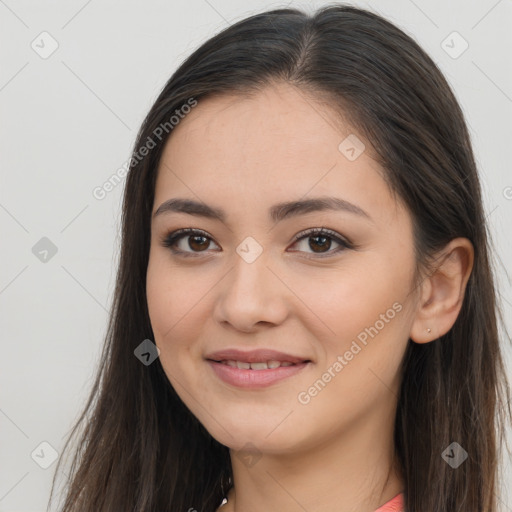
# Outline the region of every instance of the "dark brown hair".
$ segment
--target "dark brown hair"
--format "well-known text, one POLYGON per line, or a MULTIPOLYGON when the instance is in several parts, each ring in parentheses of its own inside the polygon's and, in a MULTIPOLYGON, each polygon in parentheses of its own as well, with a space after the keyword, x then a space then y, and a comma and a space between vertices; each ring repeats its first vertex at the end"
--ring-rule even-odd
POLYGON ((396 456, 404 477, 406 510, 417 512, 496 512, 499 475, 499 451, 510 415, 510 395, 498 337, 498 317, 503 323, 492 272, 490 240, 484 216, 479 180, 466 122, 455 97, 438 67, 410 36, 380 16, 363 9, 338 4, 325 7, 310 15, 295 9, 279 9, 255 15, 233 24, 204 43, 175 71, 150 110, 140 129, 133 154, 151 137, 157 144, 144 158, 133 158, 126 181, 122 214, 122 244, 114 298, 102 357, 88 402, 65 444, 65 453, 72 438, 79 434, 62 512, 135 511, 183 511, 214 512, 232 485, 229 449, 214 440, 176 395, 158 360, 146 367, 134 355, 134 349, 145 339, 154 339, 149 319, 145 289, 156 173, 164 145, 171 132, 157 140, 154 132, 193 97, 198 102, 207 97, 222 94, 251 94, 278 81, 294 85, 312 98, 328 99, 332 109, 350 118, 359 133, 371 142, 390 188, 407 207, 413 220, 418 275, 429 275, 435 253, 456 237, 467 237, 475 247, 474 264, 460 313, 450 332, 426 345, 409 342, 404 358, 395 429, 396 456), (454 441, 467 451, 468 459, 455 470, 440 455, 454 441))

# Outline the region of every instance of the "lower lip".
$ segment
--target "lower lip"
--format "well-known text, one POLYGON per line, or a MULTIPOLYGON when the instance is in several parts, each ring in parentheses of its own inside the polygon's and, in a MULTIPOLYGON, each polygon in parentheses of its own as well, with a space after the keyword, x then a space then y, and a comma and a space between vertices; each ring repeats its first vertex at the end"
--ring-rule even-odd
POLYGON ((215 373, 222 381, 235 386, 243 388, 261 388, 266 387, 296 374, 303 370, 310 362, 305 362, 289 366, 263 370, 241 369, 210 360, 207 361, 215 373))

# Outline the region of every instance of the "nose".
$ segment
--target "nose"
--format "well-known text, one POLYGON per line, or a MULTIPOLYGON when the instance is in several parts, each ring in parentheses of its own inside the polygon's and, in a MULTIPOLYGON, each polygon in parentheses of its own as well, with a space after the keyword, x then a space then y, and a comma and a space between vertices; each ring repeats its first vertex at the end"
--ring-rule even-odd
POLYGON ((250 264, 238 255, 234 258, 234 265, 221 282, 217 288, 218 296, 215 301, 214 318, 217 322, 225 324, 238 331, 248 333, 255 332, 259 329, 277 325, 284 321, 289 313, 288 300, 289 290, 274 270, 269 267, 267 260, 263 254, 250 264))

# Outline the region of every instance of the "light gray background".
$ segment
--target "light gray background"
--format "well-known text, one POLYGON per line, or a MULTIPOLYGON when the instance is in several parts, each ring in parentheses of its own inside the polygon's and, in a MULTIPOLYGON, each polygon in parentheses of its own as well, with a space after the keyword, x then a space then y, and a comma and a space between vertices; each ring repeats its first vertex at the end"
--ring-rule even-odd
MULTIPOLYGON (((224 0, 148 1, 81 0, 44 2, 0 0, 0 125, 1 163, 0 220, 2 236, 2 263, 0 267, 0 303, 2 356, 0 360, 0 512, 45 511, 55 464, 44 470, 30 457, 35 449, 41 463, 50 451, 41 442, 47 442, 60 453, 65 437, 85 401, 98 358, 111 301, 118 255, 120 202, 124 181, 100 201, 91 194, 94 188, 101 185, 128 159, 138 127, 154 99, 177 65, 201 43, 233 22, 255 12, 290 5, 312 10, 325 2, 268 2, 224 0), (31 249, 45 236, 58 248, 56 254, 43 263, 31 249), (30 45, 34 45, 40 53, 51 49, 52 39, 39 35, 46 30, 58 44, 56 52, 44 59, 30 45)), ((500 289, 509 332, 512 315, 510 281, 504 269, 511 266, 512 179, 509 154, 512 129, 512 0, 455 1, 451 2, 418 0, 380 1, 350 3, 379 12, 413 36, 438 64, 457 94, 468 121, 483 183, 486 210, 501 261, 498 267, 500 289), (462 39, 444 40, 456 30, 470 47, 455 59, 447 53, 445 44, 453 46, 452 53, 461 49, 462 39)), ((512 511, 512 497, 504 489, 499 492, 504 511, 512 511)), ((507 458, 507 480, 512 483, 511 461, 507 458)), ((512 351, 507 343, 508 373, 512 351)))

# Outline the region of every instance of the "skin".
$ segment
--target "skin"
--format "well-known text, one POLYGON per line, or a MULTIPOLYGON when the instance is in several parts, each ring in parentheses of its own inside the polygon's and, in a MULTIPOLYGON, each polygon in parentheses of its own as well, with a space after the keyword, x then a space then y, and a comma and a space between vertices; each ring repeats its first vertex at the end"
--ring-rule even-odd
POLYGON ((443 264, 418 287, 414 286, 414 258, 411 216, 402 204, 394 202, 367 140, 347 124, 341 123, 334 112, 289 84, 273 84, 250 99, 226 95, 202 100, 173 131, 166 145, 158 171, 153 212, 166 200, 178 197, 194 199, 226 211, 226 222, 180 213, 164 213, 153 218, 147 280, 148 308, 161 363, 178 395, 214 438, 230 448, 234 485, 221 512, 304 512, 372 512, 404 489, 402 474, 393 467, 393 426, 400 380, 399 367, 408 342, 429 343, 450 329, 459 312, 473 260, 472 244, 464 238, 452 240, 443 253, 443 264), (233 387, 218 379, 204 358, 207 353, 226 348, 271 348, 313 360, 303 372, 263 389, 249 390, 233 387), (337 196, 365 209, 371 220, 347 211, 316 211, 273 223, 266 212, 275 203, 320 196, 337 196), (308 390, 367 327, 372 326, 396 303, 403 307, 364 346, 306 405, 298 400, 298 394, 308 390), (186 234, 175 246, 198 257, 175 256, 161 241, 170 232, 183 228, 195 228, 208 232, 207 242, 186 234), (293 237, 304 229, 327 227, 357 246, 343 249, 333 238, 323 250, 314 234, 295 242, 293 237), (356 134, 367 149, 352 162, 337 147, 350 134, 356 134), (235 250, 250 235, 264 250, 254 262, 248 263, 235 250))

